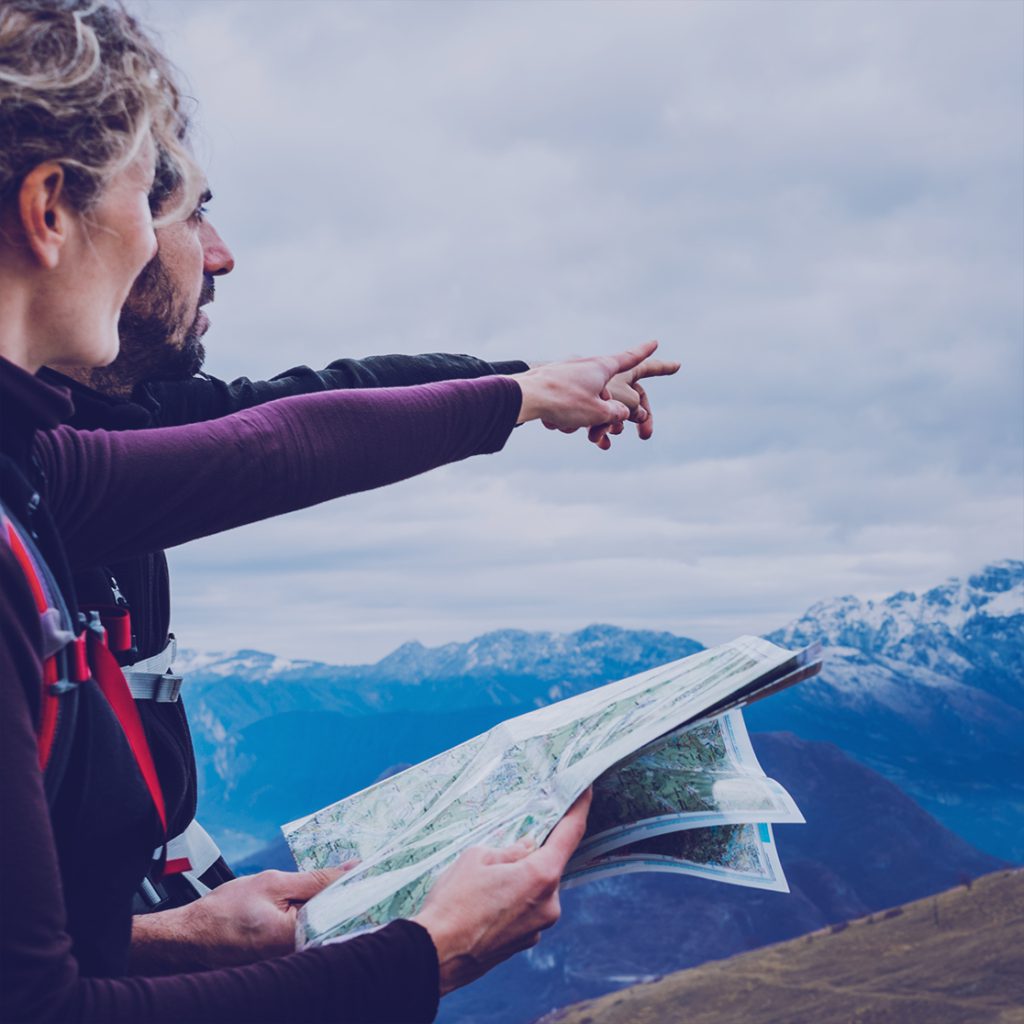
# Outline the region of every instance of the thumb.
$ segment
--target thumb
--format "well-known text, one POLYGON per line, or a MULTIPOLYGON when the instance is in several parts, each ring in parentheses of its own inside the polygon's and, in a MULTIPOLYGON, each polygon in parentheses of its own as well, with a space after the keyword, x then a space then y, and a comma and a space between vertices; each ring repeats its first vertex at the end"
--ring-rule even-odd
POLYGON ((549 834, 544 845, 537 853, 537 857, 549 858, 559 866, 559 874, 574 852, 585 834, 588 814, 592 800, 593 791, 592 787, 584 791, 561 820, 549 834))
POLYGON ((298 903, 305 903, 352 868, 357 862, 352 861, 338 867, 315 869, 303 872, 297 872, 289 876, 288 883, 282 890, 280 898, 289 902, 298 903))
POLYGON ((638 365, 651 356, 658 347, 658 341, 652 340, 634 348, 628 349, 612 357, 616 367, 611 376, 631 369, 638 365))

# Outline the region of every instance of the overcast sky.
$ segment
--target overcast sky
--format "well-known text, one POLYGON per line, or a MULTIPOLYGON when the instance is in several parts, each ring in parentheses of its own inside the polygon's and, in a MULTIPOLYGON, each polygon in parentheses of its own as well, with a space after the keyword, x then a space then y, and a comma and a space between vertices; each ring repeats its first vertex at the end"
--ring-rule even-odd
POLYGON ((345 355, 443 350, 530 360, 616 350, 654 336, 684 370, 651 386, 656 436, 646 444, 624 434, 609 453, 534 425, 516 431, 505 451, 386 489, 191 545, 172 553, 176 629, 184 645, 208 650, 247 647, 338 662, 373 661, 410 638, 434 645, 502 627, 567 631, 595 621, 668 629, 709 643, 777 627, 822 597, 924 588, 998 558, 1024 556, 1024 135, 1022 123, 1024 5, 1015 2, 923 3, 379 3, 138 0, 197 96, 201 151, 215 195, 209 215, 236 252, 236 272, 219 284, 207 344, 210 373, 256 377, 345 355))

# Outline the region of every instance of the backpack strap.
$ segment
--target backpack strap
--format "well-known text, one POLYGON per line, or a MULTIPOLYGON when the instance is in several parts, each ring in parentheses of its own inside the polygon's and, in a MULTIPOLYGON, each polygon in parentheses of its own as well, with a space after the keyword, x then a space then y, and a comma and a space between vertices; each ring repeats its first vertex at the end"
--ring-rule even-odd
MULTIPOLYGON (((62 780, 70 748, 77 708, 77 685, 89 677, 84 637, 76 637, 67 607, 49 568, 31 539, 0 504, 0 532, 22 570, 40 618, 43 640, 43 672, 38 704, 37 735, 40 767, 48 800, 52 803, 62 780)), ((29 696, 35 705, 34 695, 29 696)))
POLYGON ((109 630, 105 626, 101 611, 91 611, 88 629, 88 658, 94 679, 107 700, 123 731, 158 815, 163 830, 164 844, 167 836, 167 820, 164 797, 147 738, 134 700, 121 668, 111 648, 125 637, 131 642, 130 618, 126 609, 118 609, 118 614, 107 619, 109 630))

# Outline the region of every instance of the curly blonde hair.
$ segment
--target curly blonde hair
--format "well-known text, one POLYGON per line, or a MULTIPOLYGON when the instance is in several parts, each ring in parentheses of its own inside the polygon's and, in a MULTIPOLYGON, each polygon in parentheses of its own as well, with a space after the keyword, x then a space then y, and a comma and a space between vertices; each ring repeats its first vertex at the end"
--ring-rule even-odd
POLYGON ((185 144, 187 120, 173 67, 119 0, 1 0, 0 5, 0 204, 12 200, 26 174, 41 163, 54 160, 64 168, 66 198, 83 213, 99 198, 110 178, 134 159, 148 134, 156 144, 161 177, 174 182, 174 208, 161 210, 165 221, 194 207, 203 186, 201 176, 185 144))

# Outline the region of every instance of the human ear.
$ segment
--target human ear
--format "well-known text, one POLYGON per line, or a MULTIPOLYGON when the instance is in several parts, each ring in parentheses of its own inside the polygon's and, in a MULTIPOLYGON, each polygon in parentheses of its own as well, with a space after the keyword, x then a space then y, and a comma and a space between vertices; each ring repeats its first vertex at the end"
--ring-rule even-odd
POLYGON ((66 241, 69 227, 69 213, 62 199, 65 181, 63 168, 58 162, 50 161, 39 165, 29 172, 23 180, 18 195, 18 207, 21 223, 28 249, 43 268, 54 269, 58 265, 61 251, 66 241))

